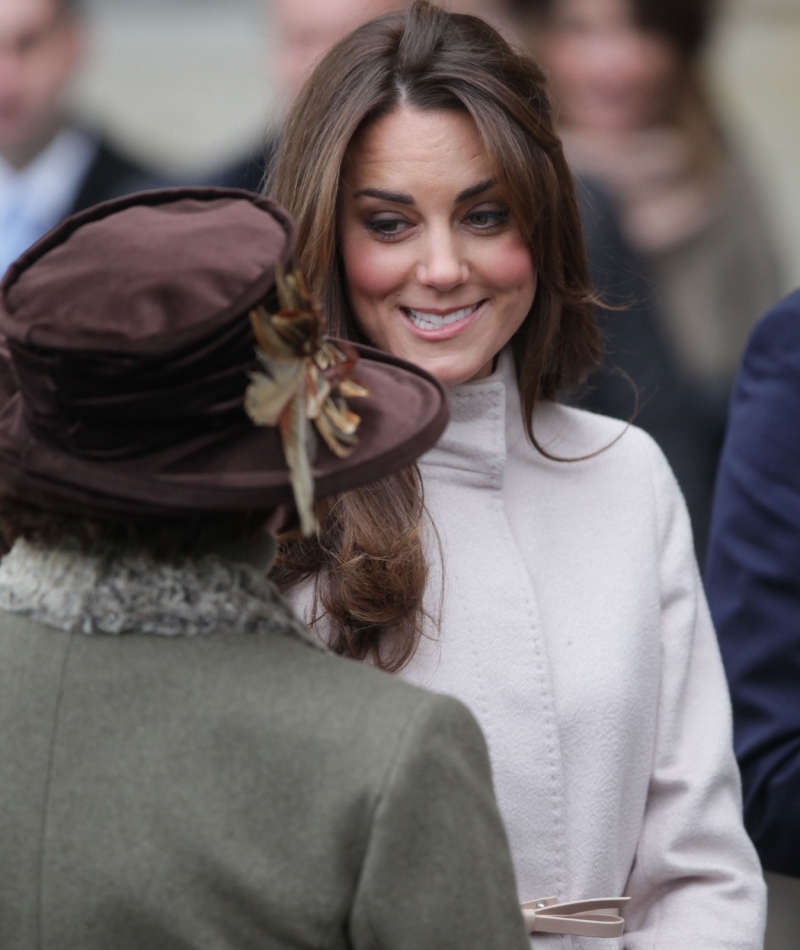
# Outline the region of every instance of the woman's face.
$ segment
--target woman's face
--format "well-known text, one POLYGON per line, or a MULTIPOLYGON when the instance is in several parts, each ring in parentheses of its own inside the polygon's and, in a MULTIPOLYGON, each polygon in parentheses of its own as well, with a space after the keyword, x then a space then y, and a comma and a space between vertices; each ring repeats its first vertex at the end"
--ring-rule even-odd
POLYGON ((504 191, 496 182, 474 120, 458 112, 427 112, 404 106, 366 127, 352 142, 345 163, 340 204, 340 245, 350 306, 361 331, 378 347, 423 366, 447 386, 482 378, 490 374, 494 358, 521 325, 532 306, 538 280, 530 253, 510 212, 504 191))
POLYGON ((554 94, 565 122, 570 125, 601 131, 628 131, 649 126, 662 120, 667 113, 680 73, 680 59, 677 51, 667 39, 655 33, 643 30, 635 24, 628 0, 555 0, 552 18, 542 49, 542 60, 550 74, 554 94))

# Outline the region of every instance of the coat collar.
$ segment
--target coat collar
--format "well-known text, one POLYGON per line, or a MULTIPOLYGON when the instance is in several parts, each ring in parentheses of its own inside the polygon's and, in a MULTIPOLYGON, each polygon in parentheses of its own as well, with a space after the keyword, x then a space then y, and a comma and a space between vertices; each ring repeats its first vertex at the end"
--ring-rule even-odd
POLYGON ((495 371, 487 378, 453 387, 449 390, 450 404, 450 421, 445 432, 435 447, 420 459, 423 468, 456 469, 469 474, 470 479, 487 487, 501 488, 507 453, 506 422, 508 415, 519 414, 519 396, 512 352, 506 347, 499 355, 495 371))
POLYGON ((309 634, 267 578, 265 572, 243 561, 215 554, 177 560, 159 560, 140 547, 106 544, 85 553, 77 542, 68 539, 54 546, 19 539, 0 565, 0 609, 19 614, 60 630, 90 634, 143 634, 169 636, 191 636, 218 633, 283 634, 311 641, 309 634))

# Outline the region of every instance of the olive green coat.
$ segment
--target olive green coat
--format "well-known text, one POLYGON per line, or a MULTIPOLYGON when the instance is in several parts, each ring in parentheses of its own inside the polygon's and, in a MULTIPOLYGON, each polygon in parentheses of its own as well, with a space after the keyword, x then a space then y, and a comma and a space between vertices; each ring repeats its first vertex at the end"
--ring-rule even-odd
POLYGON ((215 634, 191 637, 87 635, 57 629, 0 611, 0 947, 4 950, 264 950, 268 948, 489 948, 523 950, 529 946, 519 911, 506 839, 495 805, 485 745, 474 720, 458 702, 418 690, 383 674, 320 651, 294 635, 215 634))

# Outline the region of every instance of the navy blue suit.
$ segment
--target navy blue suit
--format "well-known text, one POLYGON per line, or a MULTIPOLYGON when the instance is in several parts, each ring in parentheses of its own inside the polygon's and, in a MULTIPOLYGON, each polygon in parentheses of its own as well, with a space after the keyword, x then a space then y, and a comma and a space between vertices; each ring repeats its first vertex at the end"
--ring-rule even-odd
POLYGON ((735 745, 743 776, 746 824, 767 870, 800 876, 800 294, 798 290, 766 315, 751 336, 733 394, 728 429, 716 490, 706 574, 707 591, 733 696, 735 745))

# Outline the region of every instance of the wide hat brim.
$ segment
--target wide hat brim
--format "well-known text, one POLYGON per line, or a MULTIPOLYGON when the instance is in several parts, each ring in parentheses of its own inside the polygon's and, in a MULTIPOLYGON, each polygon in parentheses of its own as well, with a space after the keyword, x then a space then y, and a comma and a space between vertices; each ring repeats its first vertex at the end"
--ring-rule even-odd
MULTIPOLYGON (((244 423, 235 431, 222 433, 216 438, 205 436, 125 462, 86 460, 41 441, 27 423, 22 398, 17 391, 0 412, 0 485, 6 494, 35 506, 79 516, 104 518, 186 516, 233 511, 264 510, 293 502, 293 494, 278 429, 244 423)), ((447 395, 439 382, 419 368, 371 348, 358 346, 357 379, 371 392, 369 396, 351 400, 351 408, 361 416, 357 446, 345 460, 334 456, 321 439, 313 466, 315 494, 317 498, 337 494, 377 480, 412 463, 437 442, 448 421, 447 395)), ((10 366, 3 360, 0 376, 8 389, 10 366)))
MULTIPOLYGON (((248 376, 258 365, 248 312, 274 294, 276 268, 291 265, 295 231, 286 211, 268 199, 233 189, 184 188, 138 194, 97 206, 64 221, 11 265, 0 287, 0 492, 44 509, 97 518, 186 516, 231 511, 267 510, 294 500, 290 477, 278 428, 253 424, 243 408, 248 376)), ((312 468, 316 498, 336 494, 374 481, 411 464, 437 441, 448 420, 447 397, 441 383, 418 367, 368 347, 357 347, 360 356, 351 374, 369 395, 349 398, 349 408, 361 418, 355 447, 347 458, 336 457, 320 437, 312 468)))

